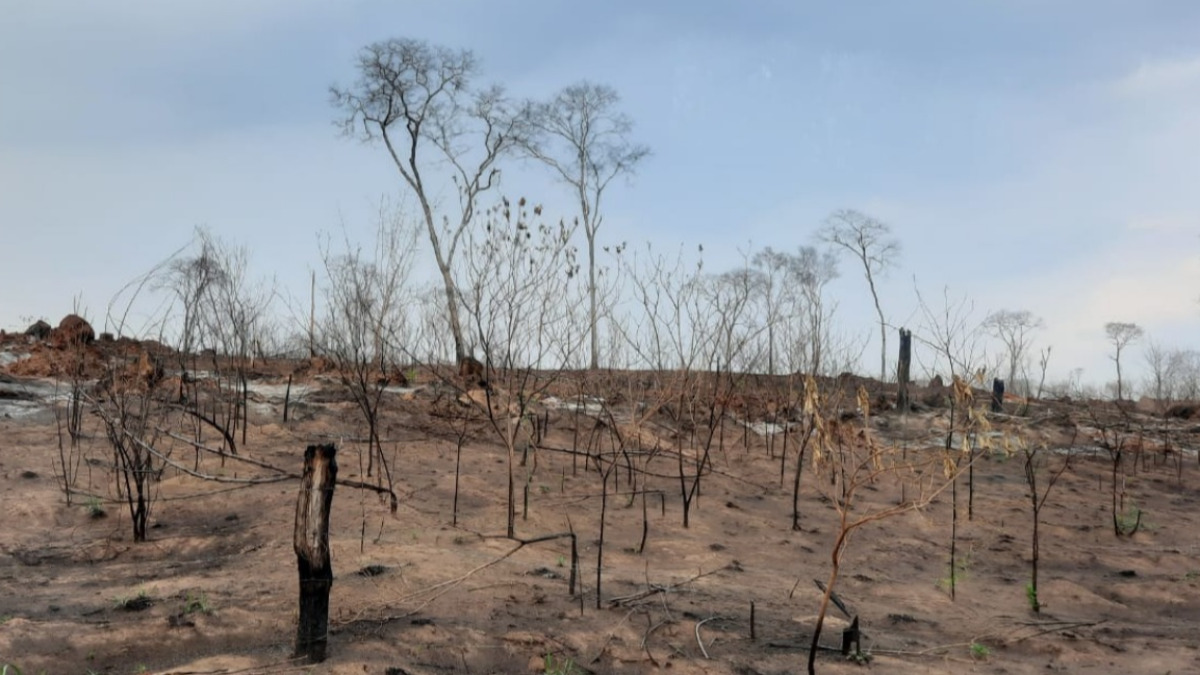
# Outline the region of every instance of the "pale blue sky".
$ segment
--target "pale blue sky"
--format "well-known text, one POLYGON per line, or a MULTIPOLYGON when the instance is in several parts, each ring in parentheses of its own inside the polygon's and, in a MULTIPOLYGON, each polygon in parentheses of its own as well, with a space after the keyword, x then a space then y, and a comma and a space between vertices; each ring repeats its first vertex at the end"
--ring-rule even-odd
MULTIPOLYGON (((365 236, 379 195, 398 190, 397 176, 382 151, 337 137, 326 88, 352 80, 355 51, 373 40, 407 36, 476 51, 487 79, 503 83, 515 97, 541 97, 582 78, 614 85, 653 154, 632 183, 616 185, 609 196, 602 240, 704 245, 709 270, 734 266, 739 248, 807 244, 823 217, 835 208, 858 208, 891 224, 905 249, 882 300, 891 321, 913 323, 913 276, 928 298, 949 288, 974 298, 980 315, 995 308, 1029 308, 1048 322, 1039 343, 1055 345, 1057 374, 1082 366, 1096 382, 1110 377, 1102 326, 1108 320, 1136 321, 1167 345, 1195 346, 1200 312, 1200 45, 1200 3, 1075 1, 807 2, 567 2, 235 0, 2 0, 0 16, 0 327, 23 328, 25 316, 61 317, 78 294, 94 317, 125 282, 188 241, 196 224, 252 249, 255 270, 302 294, 317 257, 317 233, 346 226, 365 236)), ((858 271, 847 263, 834 287, 846 329, 872 336, 870 306, 858 271)), ((565 205, 561 188, 535 172, 512 167, 503 192, 565 205)))

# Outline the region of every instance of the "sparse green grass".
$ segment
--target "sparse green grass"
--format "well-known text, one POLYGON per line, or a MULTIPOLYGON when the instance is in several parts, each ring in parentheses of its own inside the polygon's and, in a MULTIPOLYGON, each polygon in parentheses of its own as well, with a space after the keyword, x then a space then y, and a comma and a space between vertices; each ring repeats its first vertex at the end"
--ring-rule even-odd
POLYGON ((861 650, 852 652, 846 656, 847 660, 851 661, 859 665, 868 665, 873 658, 870 650, 861 650))
POLYGON ((145 609, 153 604, 153 599, 145 589, 139 589, 136 595, 132 596, 119 596, 113 599, 115 608, 130 611, 137 611, 145 609))
POLYGON ((90 517, 94 519, 104 518, 107 514, 100 499, 98 497, 92 496, 86 502, 85 507, 87 510, 90 517))
POLYGON ((565 657, 557 659, 553 654, 549 653, 544 656, 544 671, 545 675, 581 675, 585 672, 578 667, 572 659, 565 657))
POLYGON ((209 614, 212 612, 212 608, 208 601, 206 594, 202 590, 198 593, 188 592, 185 598, 184 605, 184 614, 198 613, 209 614))
POLYGON ((1032 583, 1026 583, 1025 590, 1027 601, 1031 609, 1036 612, 1040 611, 1042 606, 1038 598, 1038 594, 1036 589, 1032 583))
POLYGON ((1141 509, 1134 505, 1130 505, 1125 511, 1118 515, 1117 520, 1118 529, 1123 536, 1129 536, 1137 532, 1142 526, 1142 521, 1144 513, 1141 509))
POLYGON ((973 641, 970 646, 970 654, 973 659, 983 661, 988 659, 991 655, 991 650, 987 645, 973 641))
POLYGON ((951 571, 950 575, 938 580, 937 586, 945 591, 949 591, 952 581, 955 588, 967 579, 971 563, 972 552, 968 550, 966 554, 957 559, 955 563, 955 569, 951 571))

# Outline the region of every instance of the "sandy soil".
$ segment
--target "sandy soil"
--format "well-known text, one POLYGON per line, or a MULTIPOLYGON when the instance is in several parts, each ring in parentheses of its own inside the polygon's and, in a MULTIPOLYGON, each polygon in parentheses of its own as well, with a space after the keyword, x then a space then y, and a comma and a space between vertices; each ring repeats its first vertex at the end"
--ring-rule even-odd
MULTIPOLYGON (((837 514, 813 472, 806 468, 801 489, 801 531, 791 530, 791 458, 781 486, 779 447, 731 422, 684 529, 676 455, 667 450, 643 464, 646 507, 620 467, 608 484, 599 610, 596 602, 602 483, 599 472, 565 450, 582 446, 597 427, 597 418, 560 409, 549 412, 550 431, 518 475, 530 475, 528 514, 515 522, 518 537, 573 531, 578 534, 582 593, 569 594, 570 544, 562 539, 519 547, 505 533, 506 453, 485 423, 457 423, 449 413, 468 406, 425 386, 385 393, 382 429, 401 506, 394 515, 376 494, 340 486, 335 493, 330 536, 334 569, 328 661, 309 667, 290 660, 297 615, 297 575, 291 533, 299 483, 218 484, 168 469, 157 484, 148 543, 132 542, 129 515, 114 486, 112 452, 97 421, 88 417, 76 454, 82 461, 71 505, 62 494, 58 427, 46 399, 54 381, 9 381, 10 390, 38 391, 40 398, 0 409, 0 661, 31 673, 511 673, 548 672, 765 674, 802 672, 821 593, 812 580, 828 578, 837 514), (457 428, 465 428, 456 526, 453 521, 457 428), (644 512, 649 533, 640 554, 644 512)), ((1126 509, 1140 508, 1143 521, 1134 536, 1116 537, 1111 526, 1111 467, 1106 454, 1078 453, 1045 504, 1041 530, 1041 613, 1028 604, 1031 518, 1022 460, 994 453, 975 463, 973 504, 968 515, 966 476, 959 483, 958 567, 954 599, 948 594, 951 505, 949 491, 923 510, 868 525, 856 533, 844 558, 836 592, 861 623, 870 664, 859 666, 832 650, 819 653, 819 673, 907 673, 1200 673, 1200 493, 1196 453, 1165 453, 1142 438, 1146 452, 1127 460, 1123 478, 1126 509)), ((286 424, 282 423, 279 373, 257 380, 244 456, 297 473, 309 443, 337 441, 342 478, 365 480, 361 417, 330 380, 308 378, 286 424)), ((931 452, 947 422, 945 409, 874 417, 873 432, 914 452, 931 452)), ((994 428, 1060 440, 1067 419, 1081 419, 1081 405, 1036 406, 1028 417, 997 416, 994 428)), ((265 473, 253 466, 205 455, 198 464, 205 473, 240 479, 265 473)), ((864 504, 900 501, 895 481, 882 480, 864 489, 864 504)), ((832 607, 821 642, 836 647, 845 619, 832 607)), ((1175 448, 1197 439, 1194 428, 1173 426, 1175 448)), ((173 456, 192 467, 194 451, 176 446, 173 456)), ((1076 445, 1087 448, 1096 441, 1086 430, 1076 445)))

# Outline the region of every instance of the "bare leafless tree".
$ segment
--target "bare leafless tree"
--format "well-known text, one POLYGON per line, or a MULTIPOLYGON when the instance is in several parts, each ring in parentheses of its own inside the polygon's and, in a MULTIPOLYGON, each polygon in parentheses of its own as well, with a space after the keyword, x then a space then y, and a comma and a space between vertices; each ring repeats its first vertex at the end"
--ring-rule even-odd
POLYGON ((709 324, 701 333, 710 339, 705 346, 706 360, 716 371, 730 372, 745 372, 756 369, 763 353, 753 348, 758 338, 765 330, 756 319, 753 303, 762 293, 765 286, 764 274, 750 267, 740 267, 730 271, 706 277, 702 288, 704 301, 711 310, 703 313, 709 324))
POLYGON ((750 263, 763 274, 761 298, 765 328, 767 371, 775 375, 782 361, 790 360, 789 369, 817 373, 821 367, 825 338, 828 334, 827 316, 828 308, 824 299, 824 289, 827 283, 838 276, 836 259, 830 252, 821 252, 811 246, 802 246, 793 254, 768 247, 754 254, 750 263))
POLYGON ((1200 353, 1192 349, 1177 349, 1171 350, 1168 355, 1169 389, 1173 399, 1194 401, 1200 398, 1200 353))
POLYGON ((703 306, 701 290, 704 282, 703 250, 698 246, 695 260, 687 259, 682 246, 674 258, 658 253, 647 243, 644 249, 624 254, 620 261, 630 286, 631 306, 624 319, 613 323, 638 361, 656 370, 692 368, 700 354, 699 344, 706 339, 700 327, 704 325, 707 308, 703 306))
POLYGON ((762 275, 763 285, 760 300, 762 305, 765 330, 767 369, 768 374, 775 375, 778 371, 777 333, 781 332, 787 327, 786 318, 791 313, 787 311, 792 288, 788 278, 789 262, 791 258, 789 254, 768 247, 754 254, 750 262, 762 275))
POLYGON ((175 255, 167 260, 165 273, 154 277, 152 288, 156 290, 167 289, 174 294, 182 312, 182 320, 179 328, 180 332, 177 343, 181 369, 187 370, 186 359, 195 355, 197 345, 205 341, 204 331, 207 327, 202 313, 208 308, 204 300, 209 294, 213 286, 224 282, 225 273, 218 258, 217 243, 203 228, 197 228, 195 242, 199 250, 193 256, 175 255))
POLYGON ((1114 322, 1105 323, 1105 330, 1107 338, 1114 348, 1114 352, 1112 358, 1116 364, 1117 378, 1116 398, 1119 402, 1123 397, 1123 387, 1121 365, 1121 356, 1123 349, 1144 336, 1144 329, 1134 323, 1114 322))
POLYGON ((957 581, 957 541, 959 514, 958 476, 966 466, 968 481, 968 519, 973 519, 974 483, 974 463, 979 451, 989 443, 989 423, 975 399, 973 384, 980 384, 982 370, 977 367, 985 358, 979 339, 981 324, 974 315, 974 304, 965 297, 953 298, 948 289, 944 289, 942 307, 928 305, 918 288, 916 292, 923 319, 920 329, 912 334, 915 339, 935 351, 937 363, 948 368, 950 376, 949 417, 944 439, 944 456, 948 474, 954 474, 951 483, 951 525, 948 576, 951 599, 955 598, 957 581))
POLYGON ((838 276, 836 257, 826 251, 818 251, 815 247, 801 246, 794 257, 789 277, 797 288, 800 305, 797 312, 797 321, 801 331, 797 346, 800 359, 796 364, 800 370, 814 374, 834 374, 839 372, 834 355, 835 341, 832 331, 832 320, 836 305, 826 300, 825 291, 827 284, 838 276))
POLYGON ((574 192, 579 204, 579 222, 583 227, 587 243, 590 347, 589 368, 599 368, 599 316, 596 274, 596 236, 603 219, 601 204, 605 191, 614 178, 633 174, 638 164, 649 155, 649 147, 630 141, 633 123, 629 116, 618 111, 620 97, 615 89, 607 85, 583 81, 564 88, 549 101, 533 105, 532 125, 534 130, 524 148, 529 154, 550 168, 555 177, 567 184, 574 192))
POLYGON ((1169 350, 1153 340, 1150 340, 1145 348, 1144 355, 1145 364, 1149 370, 1147 385, 1147 390, 1152 393, 1160 415, 1173 399, 1173 393, 1171 384, 1174 379, 1172 369, 1175 364, 1170 357, 1169 350))
POLYGON ((452 268, 464 233, 474 219, 479 196, 494 187, 500 175, 498 161, 515 148, 525 136, 529 111, 512 106, 499 86, 477 88, 472 81, 480 69, 475 55, 469 50, 455 50, 404 37, 377 42, 362 48, 358 58, 359 79, 351 87, 330 87, 332 104, 344 114, 339 123, 344 133, 367 142, 382 141, 408 189, 416 196, 442 281, 450 328, 459 360, 467 355, 452 268), (435 214, 434 196, 442 185, 429 178, 447 172, 458 196, 458 209, 452 213, 435 214))
POLYGON ((409 280, 419 225, 401 210, 390 210, 385 203, 380 210, 374 247, 367 252, 345 240, 343 253, 334 253, 327 240, 321 249, 326 276, 324 291, 325 317, 318 327, 318 351, 333 361, 343 384, 362 414, 368 428, 368 477, 378 462, 380 486, 385 479, 391 488, 391 477, 379 435, 379 411, 384 391, 397 378, 398 360, 406 347, 407 315, 411 302, 412 290, 409 280))
POLYGON ((516 495, 516 448, 529 431, 527 422, 536 400, 551 386, 582 344, 582 338, 565 345, 556 327, 569 322, 569 293, 565 292, 580 273, 574 248, 570 244, 570 229, 562 223, 552 226, 540 220, 541 206, 529 208, 524 198, 514 204, 506 200, 488 212, 486 227, 472 232, 461 263, 456 270, 461 301, 482 352, 487 387, 474 390, 469 396, 483 410, 490 426, 506 449, 508 461, 506 536, 515 539, 516 495))
POLYGON ((887 329, 885 316, 881 306, 876 282, 878 277, 894 264, 900 252, 900 242, 892 236, 890 225, 855 210, 843 209, 831 214, 818 234, 819 239, 849 252, 862 264, 878 317, 881 339, 881 360, 880 381, 888 380, 887 357, 887 329))
MULTIPOLYGON (((1043 327, 1043 320, 1027 310, 999 310, 989 315, 983 322, 983 328, 1003 343, 1008 356, 1008 370, 1007 383, 1013 391, 1017 391, 1017 376, 1024 368, 1033 336, 1033 332, 1043 327)), ((1028 382, 1023 390, 1026 396, 1030 394, 1028 382)))
POLYGON ((256 346, 261 338, 266 317, 275 292, 272 283, 252 280, 249 275, 249 252, 246 247, 228 244, 205 229, 199 229, 197 235, 203 255, 207 256, 215 273, 198 300, 198 306, 194 311, 198 314, 205 346, 213 349, 213 369, 222 402, 227 412, 223 426, 234 437, 240 424, 243 445, 247 439, 247 411, 250 366, 258 350, 256 346), (216 357, 218 353, 227 359, 223 365, 216 357))

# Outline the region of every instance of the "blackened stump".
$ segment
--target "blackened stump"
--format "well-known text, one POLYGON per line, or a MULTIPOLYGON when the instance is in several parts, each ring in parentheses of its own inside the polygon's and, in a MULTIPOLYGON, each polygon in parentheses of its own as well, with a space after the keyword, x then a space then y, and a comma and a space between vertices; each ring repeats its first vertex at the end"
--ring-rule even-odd
POLYGON ((328 539, 329 517, 337 473, 335 444, 310 446, 306 447, 303 477, 296 510, 294 542, 299 574, 299 617, 294 657, 306 659, 311 664, 325 661, 328 636, 329 595, 333 579, 328 539))
POLYGON ((897 370, 897 383, 898 387, 897 406, 902 412, 908 412, 911 407, 910 403, 909 390, 911 355, 911 331, 901 327, 899 335, 900 339, 899 356, 897 370))

